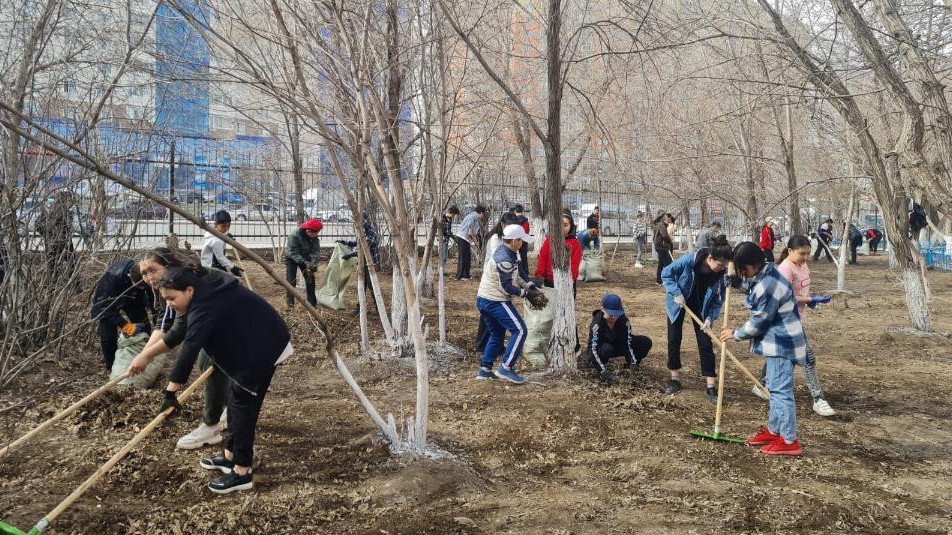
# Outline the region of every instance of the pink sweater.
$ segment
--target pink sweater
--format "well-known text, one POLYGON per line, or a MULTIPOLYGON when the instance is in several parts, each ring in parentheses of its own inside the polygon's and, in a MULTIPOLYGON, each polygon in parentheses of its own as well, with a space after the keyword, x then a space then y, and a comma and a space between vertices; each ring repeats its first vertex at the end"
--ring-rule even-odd
MULTIPOLYGON (((792 262, 787 258, 776 267, 790 282, 796 297, 810 297, 810 271, 807 263, 805 261, 802 266, 798 266, 792 262)), ((804 303, 798 304, 801 317, 805 308, 804 303)))

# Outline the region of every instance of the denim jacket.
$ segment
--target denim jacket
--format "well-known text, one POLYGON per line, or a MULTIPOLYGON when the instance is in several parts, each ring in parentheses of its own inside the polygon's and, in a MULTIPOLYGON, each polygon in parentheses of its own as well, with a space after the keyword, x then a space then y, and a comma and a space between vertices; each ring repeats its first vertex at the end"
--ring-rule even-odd
MULTIPOLYGON (((665 307, 669 320, 673 322, 681 312, 681 307, 674 300, 675 295, 683 295, 686 300, 690 296, 694 286, 694 268, 699 257, 703 260, 708 254, 708 249, 701 249, 683 256, 663 269, 661 278, 666 291, 665 300, 665 307)), ((710 319, 712 323, 720 315, 724 300, 726 284, 726 277, 721 276, 708 289, 704 297, 700 316, 702 320, 710 319)))

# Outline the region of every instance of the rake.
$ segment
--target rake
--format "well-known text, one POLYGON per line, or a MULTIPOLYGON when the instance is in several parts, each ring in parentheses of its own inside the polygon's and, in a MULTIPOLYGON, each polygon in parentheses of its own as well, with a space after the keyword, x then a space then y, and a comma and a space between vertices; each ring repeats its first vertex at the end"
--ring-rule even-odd
MULTIPOLYGON (((166 420, 169 415, 174 411, 174 407, 170 407, 157 416, 93 474, 41 520, 28 532, 23 531, 14 526, 0 521, 0 535, 37 535, 41 533, 61 514, 77 500, 107 473, 140 442, 166 420)), ((178 402, 182 404, 201 386, 214 371, 214 367, 208 367, 178 398, 178 402)))
MULTIPOLYGON (((718 391, 713 432, 707 433, 700 431, 690 431, 690 435, 698 438, 731 443, 742 444, 745 442, 743 439, 726 435, 721 432, 721 423, 724 389, 726 362, 726 342, 721 341, 720 344, 721 351, 718 376, 718 391)), ((723 324, 724 329, 728 326, 728 320, 730 305, 731 287, 728 285, 725 298, 723 324)), ((732 275, 733 269, 733 262, 728 265, 728 273, 732 275)), ((683 307, 687 310, 686 306, 683 307)))
POLYGON ((10 443, 0 450, 0 460, 13 450, 48 428, 57 422, 75 412, 89 402, 99 397, 106 391, 127 377, 124 373, 101 386, 86 396, 44 422, 18 439, 10 443))

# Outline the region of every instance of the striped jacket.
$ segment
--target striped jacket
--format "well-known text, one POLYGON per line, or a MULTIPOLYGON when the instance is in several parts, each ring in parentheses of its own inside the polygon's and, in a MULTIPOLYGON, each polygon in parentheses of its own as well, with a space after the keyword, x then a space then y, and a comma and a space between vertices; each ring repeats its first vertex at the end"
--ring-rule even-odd
POLYGON ((801 362, 805 361, 807 344, 793 290, 788 280, 771 264, 767 263, 758 274, 748 282, 745 305, 750 311, 750 318, 746 323, 734 331, 733 336, 735 340, 751 340, 750 353, 769 357, 780 357, 801 362))

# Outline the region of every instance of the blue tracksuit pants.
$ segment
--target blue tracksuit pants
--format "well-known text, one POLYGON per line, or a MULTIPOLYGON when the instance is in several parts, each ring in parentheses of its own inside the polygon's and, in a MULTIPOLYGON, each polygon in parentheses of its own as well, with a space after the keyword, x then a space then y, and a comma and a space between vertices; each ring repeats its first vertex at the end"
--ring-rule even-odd
POLYGON ((489 332, 489 339, 484 350, 481 366, 488 369, 492 369, 495 362, 496 356, 500 354, 507 330, 511 333, 508 344, 503 354, 502 362, 507 368, 512 369, 521 353, 527 334, 527 327, 515 307, 508 301, 493 301, 479 297, 477 297, 477 307, 480 312, 482 321, 484 321, 489 332))

